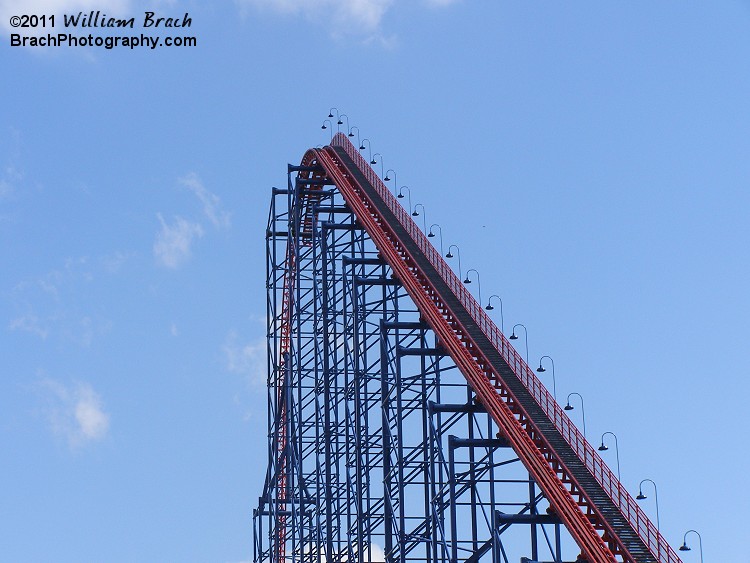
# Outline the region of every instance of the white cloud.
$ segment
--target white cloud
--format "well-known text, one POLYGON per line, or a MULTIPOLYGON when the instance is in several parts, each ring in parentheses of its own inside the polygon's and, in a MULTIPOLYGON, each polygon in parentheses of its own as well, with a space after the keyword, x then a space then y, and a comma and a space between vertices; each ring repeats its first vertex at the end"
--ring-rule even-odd
POLYGON ((8 181, 4 179, 0 178, 0 202, 4 199, 8 198, 12 195, 13 191, 12 185, 8 181))
MULTIPOLYGON (((395 0, 235 0, 243 14, 247 14, 247 9, 251 8, 258 12, 274 12, 288 16, 302 16, 311 21, 326 26, 334 37, 349 36, 360 36, 366 44, 375 41, 386 47, 392 47, 395 43, 394 37, 384 37, 381 32, 381 25, 386 13, 395 5, 395 0)), ((445 7, 456 3, 461 0, 422 0, 428 7, 445 7)))
MULTIPOLYGON (((330 560, 326 555, 324 548, 313 544, 307 544, 302 547, 303 559, 317 559, 317 563, 326 563, 330 560)), ((362 559, 368 563, 383 563, 386 561, 383 548, 375 543, 373 543, 368 546, 364 546, 366 552, 362 559)), ((345 549, 336 554, 332 559, 346 563, 349 561, 349 553, 345 549)), ((357 546, 355 543, 352 547, 355 555, 357 551, 357 546)))
POLYGON ((205 214, 211 222, 217 228, 228 228, 230 225, 230 214, 222 209, 219 197, 205 188, 197 174, 192 172, 180 179, 180 183, 185 186, 196 195, 203 205, 203 210, 205 214))
POLYGON ((342 30, 347 30, 347 34, 352 34, 364 32, 372 34, 378 31, 384 15, 392 4, 394 0, 236 0, 241 7, 251 6, 261 11, 269 10, 288 15, 302 15, 309 19, 320 22, 330 22, 334 35, 343 35, 342 30))
POLYGON ((132 4, 130 0, 0 0, 0 25, 9 30, 14 29, 9 24, 10 17, 25 14, 49 15, 69 14, 89 10, 99 10, 106 14, 116 15, 127 13, 132 4))
POLYGON ((67 386, 55 380, 47 379, 42 382, 42 387, 45 391, 47 404, 45 411, 52 430, 54 434, 64 437, 73 448, 104 439, 108 433, 110 424, 110 416, 104 411, 101 399, 89 384, 83 383, 67 386))
POLYGON ((194 238, 203 236, 204 232, 200 224, 191 222, 177 215, 172 225, 168 225, 164 220, 161 214, 156 214, 163 228, 158 232, 153 247, 154 255, 160 264, 168 268, 176 269, 188 260, 191 255, 191 246, 194 238))
POLYGON ((246 376, 250 385, 254 387, 265 386, 267 379, 266 339, 260 338, 242 343, 236 331, 230 331, 223 346, 223 350, 226 361, 226 367, 228 371, 246 376))
POLYGON ((133 253, 126 253, 119 251, 103 256, 99 260, 100 262, 106 272, 111 274, 115 274, 119 272, 124 264, 132 257, 133 253))
POLYGON ((49 329, 43 325, 42 321, 33 313, 28 313, 10 321, 9 328, 12 330, 18 330, 31 333, 39 336, 42 340, 46 339, 49 333, 49 329))
MULTIPOLYGON (((365 546, 366 553, 364 555, 363 559, 369 563, 381 563, 385 562, 385 557, 383 548, 376 543, 372 543, 369 547, 365 546)), ((345 553, 341 558, 341 562, 346 563, 348 560, 348 554, 345 553)), ((355 551, 356 554, 356 548, 355 551)))
POLYGON ((92 344, 94 337, 97 332, 107 332, 111 327, 111 322, 105 322, 101 327, 95 327, 92 318, 85 316, 70 327, 65 334, 67 339, 75 342, 84 347, 88 347, 92 344))
POLYGON ((18 184, 24 180, 24 173, 21 167, 21 135, 19 130, 10 127, 2 138, 2 147, 5 154, 5 161, 0 172, 0 201, 12 198, 16 193, 18 184))
MULTIPOLYGON (((161 230, 157 233, 153 248, 154 255, 160 264, 168 268, 175 269, 181 266, 190 258, 192 244, 196 238, 203 238, 204 232, 202 225, 179 216, 175 216, 172 224, 167 224, 160 212, 156 215, 161 225, 161 230)), ((180 183, 193 193, 202 204, 204 213, 210 222, 218 229, 230 228, 230 214, 222 208, 220 198, 205 187, 197 174, 192 172, 179 179, 180 183)))
POLYGON ((100 314, 93 312, 90 298, 96 291, 96 275, 106 267, 99 262, 92 262, 86 257, 64 259, 64 266, 50 271, 38 277, 19 281, 13 288, 10 294, 10 300, 15 310, 9 319, 7 327, 11 330, 33 334, 43 340, 48 338, 76 344, 86 347, 91 345, 95 337, 110 331, 112 322, 100 314))

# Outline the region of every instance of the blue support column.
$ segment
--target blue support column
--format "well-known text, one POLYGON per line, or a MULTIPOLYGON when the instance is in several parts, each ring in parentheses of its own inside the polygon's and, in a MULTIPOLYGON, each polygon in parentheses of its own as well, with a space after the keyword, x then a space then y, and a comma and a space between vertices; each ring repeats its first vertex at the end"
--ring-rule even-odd
POLYGON ((253 520, 254 563, 401 563, 414 562, 437 563, 516 563, 523 557, 560 562, 564 553, 577 550, 556 520, 543 511, 548 505, 507 443, 496 436, 498 430, 433 332, 340 195, 315 165, 291 167, 287 189, 273 191, 266 234, 267 262, 266 274, 268 329, 268 472, 253 520), (281 498, 279 474, 286 471, 286 498, 281 498), (289 349, 283 350, 284 330, 288 331, 289 349), (274 560, 282 552, 283 562, 274 560))

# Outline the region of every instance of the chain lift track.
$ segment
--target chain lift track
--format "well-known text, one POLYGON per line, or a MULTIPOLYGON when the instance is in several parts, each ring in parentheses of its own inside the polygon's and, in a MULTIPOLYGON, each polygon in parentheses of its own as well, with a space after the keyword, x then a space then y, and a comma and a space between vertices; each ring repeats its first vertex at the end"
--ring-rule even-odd
POLYGON ((435 561, 475 563, 487 555, 499 562, 508 561, 509 524, 531 527, 528 563, 538 561, 541 530, 554 562, 562 563, 559 528, 564 528, 580 550, 579 562, 680 563, 680 559, 595 451, 345 135, 339 133, 322 149, 309 149, 299 167, 291 167, 288 190, 274 190, 268 228, 269 348, 269 469, 254 520, 256 563, 292 561, 435 561), (527 473, 528 496, 515 515, 504 514, 499 484, 520 481, 498 477, 499 468, 516 463, 527 473), (411 355, 422 358, 414 378, 405 378, 411 355), (461 419, 467 439, 450 434, 461 419), (409 516, 412 505, 424 505, 419 518, 409 516), (450 373, 460 374, 465 382, 448 384, 450 373), (446 402, 460 388, 465 401, 446 402), (468 448, 464 463, 458 461, 460 447, 468 448), (286 209, 275 202, 286 195, 286 209), (555 528, 555 538, 547 536, 549 525, 555 528), (286 251, 276 250, 285 241, 286 251))

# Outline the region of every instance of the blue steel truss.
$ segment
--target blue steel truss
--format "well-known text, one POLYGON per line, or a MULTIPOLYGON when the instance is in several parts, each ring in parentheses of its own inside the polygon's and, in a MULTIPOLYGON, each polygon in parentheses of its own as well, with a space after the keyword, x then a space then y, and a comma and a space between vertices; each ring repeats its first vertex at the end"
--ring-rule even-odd
POLYGON ((319 167, 290 165, 287 189, 273 189, 267 231, 268 439, 268 471, 254 516, 254 563, 391 562, 581 562, 578 548, 542 494, 471 389, 344 200, 319 167))

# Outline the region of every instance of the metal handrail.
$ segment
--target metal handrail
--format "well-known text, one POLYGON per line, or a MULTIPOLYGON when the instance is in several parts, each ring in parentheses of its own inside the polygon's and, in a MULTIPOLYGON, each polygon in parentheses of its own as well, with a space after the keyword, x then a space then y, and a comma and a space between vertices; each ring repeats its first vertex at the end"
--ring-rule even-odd
POLYGON ((681 563, 679 557, 590 443, 586 439, 492 320, 410 216, 344 134, 338 132, 331 142, 331 146, 342 148, 352 160, 413 240, 436 271, 458 299, 472 318, 555 426, 561 435, 574 451, 646 545, 661 563, 681 563))

